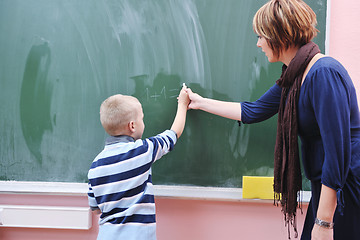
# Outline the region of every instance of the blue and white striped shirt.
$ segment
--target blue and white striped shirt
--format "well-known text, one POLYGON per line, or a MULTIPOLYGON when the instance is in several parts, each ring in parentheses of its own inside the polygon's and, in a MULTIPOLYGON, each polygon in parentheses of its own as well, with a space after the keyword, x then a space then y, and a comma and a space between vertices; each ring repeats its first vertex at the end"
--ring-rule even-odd
POLYGON ((99 230, 98 239, 102 239, 151 240, 156 239, 156 229, 155 208, 153 188, 151 177, 151 167, 154 162, 165 154, 172 150, 177 140, 176 133, 171 130, 167 130, 157 136, 135 141, 130 136, 110 137, 107 141, 104 150, 95 158, 88 173, 89 185, 89 189, 88 194, 89 204, 92 209, 101 209, 101 214, 99 222, 99 230))

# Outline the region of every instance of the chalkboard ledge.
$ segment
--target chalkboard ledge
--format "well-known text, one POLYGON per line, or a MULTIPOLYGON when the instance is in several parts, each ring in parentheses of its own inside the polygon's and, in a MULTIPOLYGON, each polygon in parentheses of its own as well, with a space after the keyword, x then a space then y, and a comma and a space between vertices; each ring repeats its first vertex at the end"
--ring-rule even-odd
MULTIPOLYGON (((211 187, 189 186, 156 185, 154 185, 154 192, 156 197, 161 198, 191 199, 225 201, 232 201, 255 202, 263 203, 265 202, 272 203, 274 200, 250 199, 242 199, 242 188, 233 188, 211 187)), ((0 181, 0 194, 31 194, 54 195, 86 196, 88 187, 86 183, 75 183, 53 182, 39 182, 17 181, 0 181)), ((302 202, 304 203, 309 202, 311 195, 311 191, 302 191, 302 202)))
POLYGON ((33 194, 56 195, 64 195, 79 196, 83 196, 87 195, 87 191, 88 187, 86 183, 79 183, 57 182, 41 182, 19 181, 0 181, 0 193, 21 194, 33 194))
MULTIPOLYGON (((273 203, 273 200, 259 199, 244 199, 242 196, 243 188, 234 188, 212 187, 185 186, 154 185, 155 197, 166 198, 175 198, 207 200, 224 201, 239 201, 246 202, 273 203)), ((311 195, 311 191, 302 191, 302 202, 306 203, 310 201, 311 195)))

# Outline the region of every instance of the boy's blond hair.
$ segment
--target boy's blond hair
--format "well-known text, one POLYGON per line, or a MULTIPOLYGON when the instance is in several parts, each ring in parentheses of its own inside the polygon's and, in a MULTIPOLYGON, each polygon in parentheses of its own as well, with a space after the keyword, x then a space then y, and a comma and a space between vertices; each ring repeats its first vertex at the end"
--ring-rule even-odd
POLYGON ((316 28, 317 22, 315 13, 303 0, 271 0, 264 5, 258 10, 253 19, 253 29, 256 34, 266 39, 275 56, 279 57, 282 50, 286 50, 290 47, 300 47, 311 41, 316 36, 318 31, 316 28))
POLYGON ((109 97, 101 104, 100 109, 100 120, 103 127, 108 134, 112 136, 121 135, 125 131, 127 126, 130 121, 135 121, 139 112, 138 109, 141 105, 137 98, 130 96, 118 94, 109 97))

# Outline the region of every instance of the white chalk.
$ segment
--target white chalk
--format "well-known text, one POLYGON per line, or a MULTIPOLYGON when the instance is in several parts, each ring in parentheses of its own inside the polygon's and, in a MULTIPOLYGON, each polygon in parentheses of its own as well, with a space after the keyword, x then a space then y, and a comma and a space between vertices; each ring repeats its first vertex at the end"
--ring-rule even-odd
POLYGON ((183 83, 183 87, 186 87, 185 83, 183 83))

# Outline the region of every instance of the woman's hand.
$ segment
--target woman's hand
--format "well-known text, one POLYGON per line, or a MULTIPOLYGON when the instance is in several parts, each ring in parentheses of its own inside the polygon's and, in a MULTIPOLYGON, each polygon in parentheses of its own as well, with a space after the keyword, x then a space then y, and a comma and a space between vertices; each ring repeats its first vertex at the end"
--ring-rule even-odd
POLYGON ((311 240, 333 240, 333 229, 329 229, 322 227, 319 226, 315 224, 314 225, 311 236, 311 240))
POLYGON ((190 104, 188 106, 189 109, 200 109, 200 105, 203 99, 203 97, 202 97, 198 94, 197 93, 193 93, 191 89, 189 88, 186 89, 186 90, 188 94, 190 100, 190 104))

